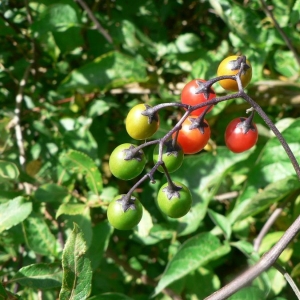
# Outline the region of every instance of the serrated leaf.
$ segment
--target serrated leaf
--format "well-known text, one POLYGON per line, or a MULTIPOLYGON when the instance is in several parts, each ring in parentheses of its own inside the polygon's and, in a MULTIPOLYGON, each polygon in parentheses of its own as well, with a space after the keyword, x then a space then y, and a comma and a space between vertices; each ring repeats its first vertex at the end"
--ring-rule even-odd
POLYGON ((198 235, 191 238, 184 243, 178 251, 173 258, 168 264, 165 271, 162 276, 155 290, 154 295, 156 295, 162 291, 166 287, 173 282, 181 278, 189 273, 194 270, 204 265, 209 262, 225 255, 230 251, 230 247, 228 244, 222 245, 217 237, 209 233, 202 233, 198 235))
POLYGON ((87 247, 89 247, 93 237, 91 214, 90 208, 87 205, 85 209, 81 214, 69 215, 65 215, 64 217, 65 225, 66 227, 71 229, 74 225, 73 226, 74 222, 80 229, 87 247))
POLYGON ((11 280, 11 282, 16 282, 24 286, 29 287, 35 289, 47 289, 56 288, 61 286, 62 276, 62 271, 60 265, 56 263, 48 264, 41 263, 39 264, 35 264, 24 267, 19 270, 11 280))
POLYGON ((210 217, 216 226, 219 226, 221 230, 222 230, 224 234, 226 239, 229 240, 231 235, 231 225, 229 221, 226 217, 222 215, 217 213, 210 209, 208 209, 208 213, 210 217))
POLYGON ((19 175, 19 171, 16 165, 13 163, 6 161, 0 160, 0 181, 5 180, 13 180, 17 179, 19 175))
POLYGON ((84 153, 73 150, 71 150, 67 153, 62 155, 60 159, 63 166, 69 171, 73 171, 79 172, 86 175, 85 178, 88 186, 93 193, 97 195, 102 191, 102 177, 94 161, 84 153))
POLYGON ((50 230, 48 226, 44 220, 44 216, 36 214, 32 214, 22 223, 23 231, 26 243, 29 248, 35 252, 42 255, 49 256, 53 255, 57 257, 57 246, 56 239, 50 230))
POLYGON ((41 186, 35 191, 34 196, 37 201, 42 202, 62 202, 64 198, 68 195, 68 191, 67 188, 53 183, 48 183, 50 184, 45 184, 41 186))
POLYGON ((112 51, 103 55, 75 70, 64 80, 59 88, 61 91, 80 90, 87 92, 97 90, 104 91, 112 88, 124 86, 126 84, 137 82, 144 82, 147 78, 146 63, 140 56, 132 57, 128 56, 116 51, 112 51))
POLYGON ((105 293, 103 294, 94 296, 88 299, 89 300, 133 300, 133 298, 131 298, 123 294, 119 293, 105 293))
POLYGON ((26 219, 31 212, 32 210, 32 203, 26 200, 26 199, 22 197, 18 197, 14 199, 6 202, 7 203, 0 204, 0 233, 20 223, 26 219))
POLYGON ((62 287, 59 296, 59 300, 77 300, 86 299, 90 293, 91 287, 92 271, 90 261, 86 255, 87 247, 81 231, 79 227, 74 223, 74 228, 67 241, 64 249, 62 258, 63 274, 63 278, 62 287))
POLYGON ((254 215, 266 209, 275 203, 283 199, 292 192, 300 188, 300 184, 299 179, 295 176, 291 176, 284 179, 270 184, 261 192, 255 195, 252 199, 244 201, 245 203, 241 202, 243 203, 239 204, 243 206, 243 212, 239 215, 238 220, 241 220, 254 215))

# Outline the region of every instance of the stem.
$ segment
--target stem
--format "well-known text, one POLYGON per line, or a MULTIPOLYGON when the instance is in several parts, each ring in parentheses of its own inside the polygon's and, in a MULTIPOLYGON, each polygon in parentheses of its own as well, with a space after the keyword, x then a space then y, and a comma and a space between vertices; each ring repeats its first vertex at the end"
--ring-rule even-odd
POLYGON ((282 274, 292 289, 294 293, 297 297, 299 300, 300 298, 300 292, 297 286, 292 278, 286 271, 282 266, 277 263, 276 262, 273 266, 282 274))
POLYGON ((254 251, 257 252, 258 252, 262 241, 265 236, 274 223, 281 213, 283 209, 281 206, 280 208, 276 208, 272 214, 262 228, 255 240, 253 245, 254 247, 254 251))
POLYGON ((283 147, 289 158, 294 168, 299 179, 300 181, 300 168, 296 158, 293 153, 289 146, 282 135, 277 128, 263 110, 256 102, 243 91, 240 91, 240 97, 244 98, 256 111, 262 118, 276 136, 283 147))
POLYGON ((102 26, 95 16, 91 9, 89 7, 85 2, 84 0, 74 0, 74 1, 79 3, 82 8, 86 11, 90 19, 95 25, 99 33, 111 44, 113 43, 112 37, 110 35, 102 26))
POLYGON ((283 39, 290 50, 293 54, 298 65, 300 66, 300 60, 299 56, 296 51, 287 35, 285 33, 282 29, 277 21, 274 17, 272 13, 269 9, 267 5, 264 0, 260 0, 262 7, 262 8, 265 13, 272 21, 275 27, 283 39))
POLYGON ((248 284, 257 277, 263 272, 270 268, 276 261, 280 255, 286 248, 292 240, 296 236, 300 229, 300 215, 294 222, 287 230, 280 240, 266 253, 262 257, 256 264, 247 270, 242 274, 238 277, 211 295, 203 300, 223 300, 227 298, 236 292, 240 289, 248 284))

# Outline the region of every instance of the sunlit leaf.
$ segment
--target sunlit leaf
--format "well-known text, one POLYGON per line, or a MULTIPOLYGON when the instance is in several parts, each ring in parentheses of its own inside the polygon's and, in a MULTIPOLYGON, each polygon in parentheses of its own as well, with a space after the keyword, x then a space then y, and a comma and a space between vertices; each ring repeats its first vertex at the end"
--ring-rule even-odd
POLYGON ((102 178, 97 166, 93 160, 85 154, 74 150, 71 150, 65 154, 61 156, 61 162, 64 167, 67 171, 78 172, 86 175, 86 181, 88 186, 93 193, 98 194, 102 189, 102 178))
POLYGON ((61 286, 62 278, 62 272, 61 267, 58 263, 47 264, 41 263, 39 264, 35 264, 24 267, 20 269, 12 279, 11 282, 16 282, 24 286, 36 289, 46 289, 57 288, 61 286))
POLYGON ((59 298, 61 300, 65 300, 70 299, 77 300, 86 299, 90 293, 91 287, 92 271, 90 261, 86 255, 87 247, 81 231, 78 226, 74 223, 74 228, 66 243, 64 248, 62 260, 63 274, 62 287, 60 291, 59 298))
POLYGON ((206 264, 211 261, 223 256, 230 251, 230 247, 227 245, 222 245, 217 237, 211 234, 207 233, 202 233, 191 238, 185 242, 172 259, 167 266, 155 290, 155 296, 160 292, 167 286, 171 283, 181 278, 186 275, 190 272, 206 264))
POLYGON ((20 223, 26 219, 31 212, 32 210, 32 203, 22 197, 18 197, 16 198, 8 201, 2 204, 0 204, 0 232, 1 232, 10 228, 20 223))

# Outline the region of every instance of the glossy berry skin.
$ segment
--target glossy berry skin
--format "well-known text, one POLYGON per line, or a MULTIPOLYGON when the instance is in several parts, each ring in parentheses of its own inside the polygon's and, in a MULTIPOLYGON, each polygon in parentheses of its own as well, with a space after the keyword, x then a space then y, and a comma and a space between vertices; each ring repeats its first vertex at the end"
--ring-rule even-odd
MULTIPOLYGON (((180 145, 176 144, 174 149, 172 146, 172 140, 169 140, 163 147, 163 153, 162 158, 169 173, 175 172, 178 168, 179 169, 182 164, 184 158, 184 154, 182 149, 180 145)), ((153 159, 155 165, 158 162, 159 158, 159 144, 157 144, 154 150, 153 155, 153 159)), ((161 172, 165 172, 162 166, 159 166, 157 170, 161 172)))
MULTIPOLYGON (((241 56, 235 55, 226 58, 221 62, 217 70, 217 76, 231 75, 235 75, 239 72, 241 56)), ((248 85, 251 80, 252 76, 252 67, 249 61, 247 59, 246 61, 246 65, 247 63, 246 69, 241 75, 241 79, 242 85, 244 88, 248 85)), ((231 91, 238 91, 238 86, 236 81, 232 79, 225 79, 220 81, 219 80, 220 85, 226 90, 231 91)))
POLYGON ((133 139, 140 140, 144 140, 150 137, 156 132, 159 127, 159 118, 157 113, 151 115, 147 115, 147 109, 152 108, 148 105, 144 104, 138 104, 131 109, 128 114, 125 121, 126 125, 126 129, 128 133, 133 139))
POLYGON ((232 152, 236 153, 240 153, 250 149, 255 145, 258 139, 258 133, 256 125, 252 122, 249 127, 245 121, 248 119, 240 117, 242 118, 237 118, 231 121, 227 127, 225 133, 225 142, 227 146, 232 152))
MULTIPOLYGON (((208 89, 204 87, 203 83, 207 81, 200 79, 194 79, 186 84, 183 89, 181 95, 181 101, 183 104, 187 104, 193 106, 210 100, 216 97, 216 95, 214 91, 211 87, 208 89)), ((199 108, 191 112, 191 115, 199 116, 207 107, 208 106, 204 106, 204 107, 199 108)), ((211 111, 212 107, 208 110, 211 111)))
POLYGON ((142 217, 143 213, 143 206, 137 198, 131 196, 129 204, 125 202, 121 199, 126 195, 117 195, 109 205, 107 211, 107 217, 110 224, 115 228, 121 230, 129 230, 136 226, 140 221, 142 217))
MULTIPOLYGON (((205 147, 209 140, 211 134, 210 127, 206 120, 204 120, 204 125, 201 129, 199 128, 190 129, 190 126, 194 123, 192 122, 198 118, 192 116, 190 117, 189 117, 183 122, 182 127, 179 131, 178 137, 177 140, 178 142, 181 146, 183 150, 184 154, 194 154, 200 151, 205 147)), ((176 134, 174 132, 173 137, 174 138, 176 134)))
POLYGON ((163 213, 172 218, 179 218, 187 214, 191 208, 192 202, 192 196, 189 189, 183 184, 175 181, 173 182, 178 189, 177 191, 168 191, 168 183, 164 184, 160 189, 158 193, 156 202, 158 207, 163 213))
POLYGON ((110 170, 114 176, 120 179, 125 180, 129 180, 134 178, 138 176, 142 172, 144 168, 146 163, 146 159, 143 151, 141 150, 138 151, 132 159, 130 156, 131 151, 137 147, 129 143, 125 143, 116 147, 111 154, 109 160, 109 166, 110 170))

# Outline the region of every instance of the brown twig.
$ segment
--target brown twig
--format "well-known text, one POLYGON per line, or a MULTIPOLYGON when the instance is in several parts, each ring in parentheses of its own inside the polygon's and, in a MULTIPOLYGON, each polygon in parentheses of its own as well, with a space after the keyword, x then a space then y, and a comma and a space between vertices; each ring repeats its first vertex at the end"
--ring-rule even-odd
POLYGON ((80 5, 87 13, 92 22, 94 23, 99 33, 103 35, 106 40, 111 44, 113 43, 112 37, 111 37, 109 33, 105 30, 97 19, 92 11, 85 2, 84 0, 74 0, 74 1, 79 3, 80 5))
POLYGON ((270 268, 276 261, 280 255, 286 248, 288 245, 295 237, 298 233, 300 229, 300 215, 291 226, 287 229, 285 233, 279 241, 266 253, 262 257, 257 263, 235 279, 211 295, 204 299, 207 300, 222 300, 227 298, 248 284, 262 273, 270 268))
POLYGON ((279 33, 283 39, 290 50, 293 54, 299 66, 300 66, 300 58, 298 54, 292 44, 290 40, 283 30, 282 29, 271 11, 268 7, 264 0, 260 0, 262 7, 263 10, 266 14, 272 21, 276 29, 279 33))

